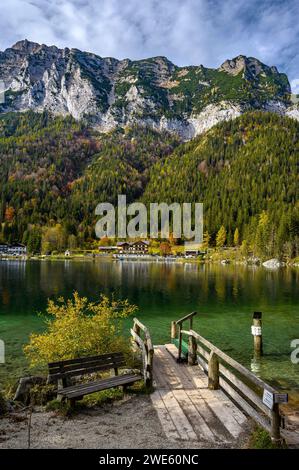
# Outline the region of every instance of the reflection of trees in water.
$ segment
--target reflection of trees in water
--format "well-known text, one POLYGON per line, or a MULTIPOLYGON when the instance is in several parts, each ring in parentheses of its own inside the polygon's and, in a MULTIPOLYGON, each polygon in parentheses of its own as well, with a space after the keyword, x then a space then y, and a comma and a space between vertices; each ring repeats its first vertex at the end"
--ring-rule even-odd
POLYGON ((8 289, 7 288, 3 288, 2 291, 2 301, 3 305, 9 305, 10 301, 10 293, 8 289))
POLYGON ((66 274, 64 270, 58 269, 57 268, 54 263, 45 261, 40 264, 40 276, 39 285, 44 294, 50 297, 55 296, 59 296, 61 288, 64 284, 64 279, 66 278, 66 274))
POLYGON ((10 260, 4 261, 0 260, 0 289, 3 284, 4 286, 6 281, 12 278, 17 279, 17 281, 21 281, 25 279, 26 269, 26 262, 19 260, 10 260))
POLYGON ((220 301, 224 301, 226 297, 227 285, 228 280, 226 276, 222 276, 224 275, 219 271, 217 271, 215 277, 215 283, 214 287, 217 298, 220 301))
POLYGON ((263 268, 253 266, 249 267, 241 265, 199 265, 195 263, 169 263, 141 261, 103 261, 97 262, 46 262, 40 263, 40 275, 39 281, 41 290, 48 296, 60 295, 65 292, 77 291, 95 296, 102 292, 109 293, 113 291, 122 297, 139 298, 141 293, 151 294, 162 301, 164 297, 176 299, 193 299, 194 305, 207 302, 220 303, 233 301, 238 304, 249 303, 255 308, 265 308, 287 295, 291 297, 295 295, 295 290, 299 275, 294 269, 285 269, 274 271, 268 271, 263 268), (282 284, 285 288, 281 289, 282 284))
POLYGON ((7 307, 11 304, 12 300, 13 292, 11 289, 12 280, 16 282, 16 285, 20 285, 24 286, 26 282, 26 264, 24 261, 15 259, 17 260, 10 260, 4 261, 0 260, 0 294, 1 302, 3 306, 7 307))
POLYGON ((296 295, 296 285, 299 279, 299 272, 293 269, 283 269, 275 271, 267 271, 261 267, 248 267, 240 265, 234 266, 210 265, 206 265, 204 271, 200 271, 198 280, 200 287, 202 287, 203 292, 207 292, 207 285, 210 292, 211 301, 215 295, 216 299, 222 302, 226 299, 229 301, 233 298, 240 302, 244 301, 266 306, 288 295, 292 298, 296 295), (284 285, 284 289, 280 288, 284 285))
POLYGON ((23 262, 0 262, 0 291, 2 298, 2 304, 15 303, 30 312, 30 305, 45 304, 48 297, 63 295, 68 297, 75 290, 92 298, 97 298, 100 292, 108 294, 115 292, 115 296, 126 297, 136 303, 140 302, 144 306, 161 303, 161 308, 168 303, 183 308, 195 308, 206 305, 217 308, 217 304, 234 305, 240 307, 246 306, 250 309, 265 309, 280 302, 291 302, 298 296, 297 289, 299 277, 298 269, 283 269, 269 272, 265 268, 228 265, 200 265, 196 263, 182 263, 110 261, 106 260, 82 262, 66 260, 67 261, 23 262))
POLYGON ((232 282, 232 294, 235 299, 237 299, 239 295, 239 287, 240 283, 237 277, 238 276, 234 276, 232 282))

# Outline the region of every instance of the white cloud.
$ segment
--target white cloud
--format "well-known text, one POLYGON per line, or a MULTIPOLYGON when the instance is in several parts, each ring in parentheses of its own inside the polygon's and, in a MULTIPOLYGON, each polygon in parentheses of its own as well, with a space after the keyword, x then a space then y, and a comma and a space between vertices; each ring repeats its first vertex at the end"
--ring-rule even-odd
POLYGON ((293 93, 299 95, 299 79, 295 79, 291 81, 291 85, 293 93))
POLYGON ((219 66, 224 60, 242 54, 256 57, 270 65, 277 65, 279 69, 288 73, 292 80, 299 78, 298 51, 299 25, 299 2, 295 0, 183 0, 90 0, 11 0, 1 5, 0 30, 0 48, 4 49, 18 40, 26 38, 38 42, 49 44, 55 44, 60 47, 73 47, 94 52, 100 55, 136 59, 163 54, 178 65, 195 64, 202 64, 213 67, 219 66))

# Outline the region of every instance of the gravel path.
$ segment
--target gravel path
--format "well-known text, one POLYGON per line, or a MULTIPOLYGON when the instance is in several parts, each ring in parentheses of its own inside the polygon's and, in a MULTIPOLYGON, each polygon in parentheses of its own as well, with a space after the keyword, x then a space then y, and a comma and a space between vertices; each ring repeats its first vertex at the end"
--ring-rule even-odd
MULTIPOLYGON (((157 415, 148 396, 135 396, 127 396, 124 400, 93 409, 83 411, 70 418, 65 418, 54 413, 35 410, 32 416, 31 441, 31 448, 124 448, 202 448, 207 447, 203 442, 191 441, 173 441, 166 438, 164 434, 157 415)), ((0 419, 0 448, 28 448, 28 426, 26 413, 13 413, 6 417, 0 419)), ((229 447, 241 448, 246 446, 247 436, 244 436, 229 447)), ((208 446, 215 448, 220 447, 216 443, 208 446)))

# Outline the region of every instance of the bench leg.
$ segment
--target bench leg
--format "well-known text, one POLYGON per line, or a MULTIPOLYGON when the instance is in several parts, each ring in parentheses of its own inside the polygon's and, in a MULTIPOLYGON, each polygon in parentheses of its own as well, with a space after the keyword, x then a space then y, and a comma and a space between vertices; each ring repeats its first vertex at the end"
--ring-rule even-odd
POLYGON ((123 387, 123 391, 124 397, 126 395, 128 386, 126 385, 124 385, 123 387))
POLYGON ((76 399, 75 398, 71 398, 69 399, 70 407, 73 408, 75 407, 76 399))
POLYGON ((62 403, 65 399, 64 395, 58 393, 57 396, 57 401, 62 403))

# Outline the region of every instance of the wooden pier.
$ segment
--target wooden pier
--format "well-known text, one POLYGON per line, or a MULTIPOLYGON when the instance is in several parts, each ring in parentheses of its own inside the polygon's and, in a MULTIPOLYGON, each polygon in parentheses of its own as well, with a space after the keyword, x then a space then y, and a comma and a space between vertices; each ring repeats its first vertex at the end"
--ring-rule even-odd
POLYGON ((248 422, 246 417, 221 390, 209 390, 207 375, 198 367, 193 367, 183 362, 177 362, 174 357, 177 353, 177 348, 171 344, 163 346, 157 346, 154 350, 154 384, 155 390, 151 395, 152 402, 156 410, 166 436, 171 439, 203 441, 207 443, 230 443, 239 437, 246 430, 248 422))
POLYGON ((287 400, 287 396, 279 392, 193 330, 193 319, 197 312, 193 312, 171 323, 171 343, 153 347, 149 331, 139 320, 134 319, 134 325, 131 331, 133 348, 142 353, 143 371, 147 386, 153 388, 151 399, 165 433, 168 439, 204 442, 208 445, 213 442, 225 446, 240 438, 249 428, 249 418, 253 420, 269 432, 273 442, 278 444, 285 440, 299 444, 299 433, 289 433, 285 428, 285 421, 279 405, 287 400), (183 329, 183 324, 188 322, 189 329, 183 329), (185 336, 187 341, 182 340, 185 336))

